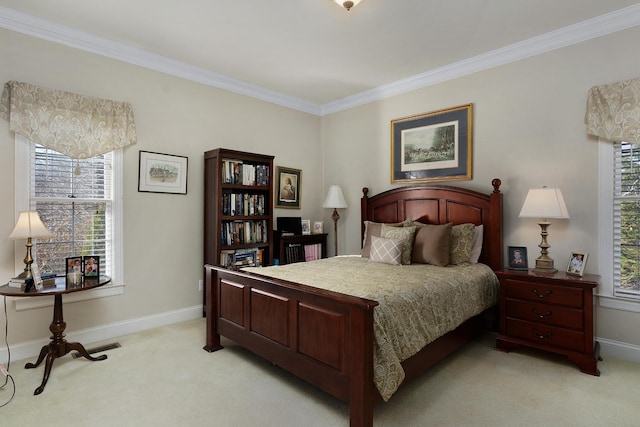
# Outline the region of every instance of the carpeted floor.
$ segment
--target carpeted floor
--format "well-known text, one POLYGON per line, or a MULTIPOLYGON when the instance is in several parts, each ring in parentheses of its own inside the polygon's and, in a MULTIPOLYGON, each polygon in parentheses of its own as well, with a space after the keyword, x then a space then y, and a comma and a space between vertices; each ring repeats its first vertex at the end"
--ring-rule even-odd
MULTIPOLYGON (((116 341, 121 347, 106 351, 107 361, 93 362, 68 355, 55 361, 47 386, 41 395, 34 397, 33 392, 42 382, 43 367, 25 371, 23 361, 13 361, 9 370, 16 383, 16 397, 0 410, 0 426, 348 426, 348 406, 224 339, 225 349, 214 353, 204 352, 204 319, 197 319, 85 346, 89 349, 116 341)), ((493 351, 494 335, 487 333, 396 393, 390 401, 375 407, 374 426, 640 426, 640 364, 606 358, 600 363, 601 377, 583 374, 563 358, 528 350, 506 353, 493 351)), ((13 391, 10 385, 0 391, 0 404, 7 401, 13 391)))

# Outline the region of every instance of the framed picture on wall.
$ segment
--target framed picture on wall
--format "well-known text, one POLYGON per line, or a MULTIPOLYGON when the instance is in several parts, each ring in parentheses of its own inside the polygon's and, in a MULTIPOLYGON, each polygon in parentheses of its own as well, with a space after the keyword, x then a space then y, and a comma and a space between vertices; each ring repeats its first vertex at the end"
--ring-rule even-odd
POLYGON ((276 197, 275 208, 287 208, 300 209, 301 174, 301 170, 297 169, 289 168, 278 166, 276 173, 277 178, 276 197))
POLYGON ((473 109, 473 103, 442 110, 391 120, 391 183, 429 181, 468 180, 472 178, 472 141, 473 131, 472 127, 473 109))
POLYGON ((187 195, 187 189, 188 157, 143 151, 139 151, 139 171, 138 192, 169 193, 187 195))

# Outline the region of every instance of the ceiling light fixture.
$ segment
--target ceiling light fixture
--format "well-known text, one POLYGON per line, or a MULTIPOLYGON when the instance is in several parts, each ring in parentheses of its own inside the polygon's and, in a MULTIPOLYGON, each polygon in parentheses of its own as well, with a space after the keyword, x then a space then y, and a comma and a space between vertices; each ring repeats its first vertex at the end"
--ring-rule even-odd
POLYGON ((351 1, 349 0, 345 1, 341 0, 334 0, 337 4, 343 7, 348 11, 354 6, 358 4, 361 0, 355 0, 351 1))

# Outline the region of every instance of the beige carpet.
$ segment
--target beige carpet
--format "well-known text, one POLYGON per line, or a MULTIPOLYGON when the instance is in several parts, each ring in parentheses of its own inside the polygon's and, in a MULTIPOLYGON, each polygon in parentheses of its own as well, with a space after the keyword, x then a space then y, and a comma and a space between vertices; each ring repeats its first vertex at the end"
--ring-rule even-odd
MULTIPOLYGON (((89 349, 116 341, 123 347, 107 351, 108 360, 91 362, 69 355, 56 360, 47 386, 41 395, 34 397, 33 392, 42 382, 43 367, 25 371, 23 361, 12 361, 10 372, 15 380, 17 389, 15 399, 0 410, 0 426, 348 426, 348 407, 342 403, 225 340, 225 349, 214 353, 204 352, 204 319, 198 319, 85 346, 89 349)), ((562 358, 526 350, 509 353, 493 351, 493 335, 489 333, 469 345, 399 392, 389 402, 377 406, 374 413, 375 426, 640 426, 640 365, 608 358, 599 364, 602 374, 599 378, 584 374, 562 358)), ((0 391, 0 403, 5 403, 11 392, 10 386, 0 391)))

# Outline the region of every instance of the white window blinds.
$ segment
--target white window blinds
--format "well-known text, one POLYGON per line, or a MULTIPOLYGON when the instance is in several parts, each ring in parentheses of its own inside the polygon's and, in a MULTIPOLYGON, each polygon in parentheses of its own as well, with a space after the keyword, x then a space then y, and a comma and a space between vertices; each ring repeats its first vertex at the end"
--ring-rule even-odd
POLYGON ((619 296, 640 298, 640 144, 624 142, 616 142, 614 146, 615 153, 614 178, 614 210, 613 214, 614 260, 614 293, 619 296))
POLYGON ((35 258, 42 270, 59 273, 65 271, 65 258, 73 256, 94 255, 100 256, 100 272, 111 276, 113 229, 112 216, 113 193, 113 153, 108 153, 85 159, 74 159, 37 144, 31 143, 30 160, 31 165, 30 188, 30 208, 38 211, 44 223, 53 234, 52 238, 38 241, 35 246, 36 252, 35 258))

